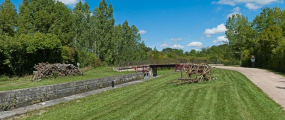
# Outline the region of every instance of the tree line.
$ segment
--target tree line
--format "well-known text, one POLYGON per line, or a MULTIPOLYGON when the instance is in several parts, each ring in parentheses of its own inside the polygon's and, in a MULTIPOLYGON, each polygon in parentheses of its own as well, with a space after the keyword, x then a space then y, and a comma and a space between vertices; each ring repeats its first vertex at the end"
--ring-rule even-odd
POLYGON ((123 61, 139 61, 147 59, 147 50, 149 50, 141 39, 138 29, 135 25, 129 25, 127 21, 119 25, 115 25, 115 20, 113 17, 113 9, 112 4, 107 4, 105 0, 100 1, 99 7, 96 7, 92 12, 87 2, 78 2, 73 10, 69 9, 64 3, 56 0, 23 0, 19 7, 18 13, 14 4, 9 0, 5 0, 0 6, 0 75, 19 75, 30 74, 33 70, 34 65, 41 62, 58 63, 66 63, 75 64, 79 62, 81 67, 92 65, 95 67, 102 65, 112 65, 117 64, 123 61))
MULTIPOLYGON (((171 48, 165 48, 160 51, 159 52, 156 48, 152 49, 150 47, 147 53, 147 61, 143 61, 139 64, 152 64, 171 63, 184 63, 188 62, 195 63, 202 63, 202 62, 210 64, 215 64, 234 65, 238 65, 239 61, 236 59, 231 57, 230 55, 229 48, 229 44, 225 43, 220 45, 216 45, 209 47, 202 48, 201 50, 197 50, 193 49, 189 51, 185 51, 181 49, 171 48)), ((136 64, 138 63, 133 63, 136 64)))
POLYGON ((255 55, 256 60, 255 63, 255 67, 269 69, 281 72, 285 72, 285 38, 285 11, 277 7, 272 8, 264 8, 261 13, 256 16, 253 21, 248 21, 247 17, 238 14, 234 15, 227 20, 226 27, 227 28, 226 35, 229 40, 230 55, 236 59, 241 60, 241 65, 247 67, 251 67, 251 55, 255 55))

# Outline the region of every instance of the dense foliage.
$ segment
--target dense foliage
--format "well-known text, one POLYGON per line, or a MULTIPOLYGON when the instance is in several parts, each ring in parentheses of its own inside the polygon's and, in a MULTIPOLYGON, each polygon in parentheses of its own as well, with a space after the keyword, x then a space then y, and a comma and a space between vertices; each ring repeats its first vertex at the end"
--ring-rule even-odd
POLYGON ((114 26, 115 19, 113 17, 113 9, 111 4, 109 5, 103 0, 101 2, 98 8, 95 8, 93 13, 86 2, 79 2, 73 10, 66 7, 64 3, 56 0, 22 0, 18 13, 14 6, 10 0, 5 0, 0 6, 0 75, 19 75, 30 74, 33 70, 34 65, 41 62, 58 63, 68 63, 75 64, 79 62, 81 67, 88 66, 98 67, 103 63, 106 65, 112 65, 117 64, 121 61, 138 61, 145 60, 147 55, 145 44, 141 40, 138 30, 134 25, 129 26, 127 20, 121 25, 114 26))
POLYGON ((229 18, 225 27, 229 30, 226 33, 227 37, 229 40, 229 46, 231 55, 237 59, 241 60, 242 64, 240 65, 248 67, 251 66, 251 55, 255 55, 256 59, 255 66, 261 68, 269 69, 282 72, 285 72, 285 61, 284 63, 285 55, 285 19, 284 21, 285 15, 285 11, 275 7, 276 8, 267 8, 263 9, 261 13, 255 17, 255 19, 250 23, 245 16, 237 14, 229 18))

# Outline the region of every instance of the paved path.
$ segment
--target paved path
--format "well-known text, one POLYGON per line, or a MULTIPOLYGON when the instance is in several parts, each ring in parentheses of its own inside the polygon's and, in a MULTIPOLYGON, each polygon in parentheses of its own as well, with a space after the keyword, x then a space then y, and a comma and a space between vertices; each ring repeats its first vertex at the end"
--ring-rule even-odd
POLYGON ((277 103, 281 105, 285 111, 285 77, 266 70, 259 69, 253 68, 234 67, 220 66, 214 66, 217 68, 228 69, 237 71, 242 73, 256 85, 265 93, 277 103))
POLYGON ((108 87, 100 89, 87 92, 70 96, 58 99, 48 101, 24 107, 15 109, 8 111, 0 112, 0 120, 4 119, 5 118, 9 118, 14 117, 14 116, 23 114, 27 112, 33 111, 39 109, 54 105, 58 104, 62 102, 65 102, 80 98, 81 98, 96 94, 106 91, 110 90, 127 86, 139 83, 153 79, 160 77, 162 76, 156 76, 158 77, 154 77, 146 79, 134 81, 118 85, 114 85, 116 86, 114 88, 110 87, 108 87))

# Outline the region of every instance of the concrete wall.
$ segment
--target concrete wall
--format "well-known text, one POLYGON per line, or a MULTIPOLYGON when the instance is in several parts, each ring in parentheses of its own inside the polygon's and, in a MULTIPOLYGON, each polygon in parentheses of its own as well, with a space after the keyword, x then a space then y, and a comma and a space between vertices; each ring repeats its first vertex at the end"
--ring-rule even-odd
POLYGON ((144 77, 143 73, 132 73, 134 74, 129 74, 125 75, 109 77, 95 79, 82 81, 66 83, 51 85, 44 86, 31 88, 21 89, 8 91, 4 91, 0 92, 0 111, 12 109, 25 106, 34 104, 50 100, 68 96, 89 91, 98 89, 111 86, 113 79, 115 82, 115 84, 120 84, 132 81, 143 79, 144 77))

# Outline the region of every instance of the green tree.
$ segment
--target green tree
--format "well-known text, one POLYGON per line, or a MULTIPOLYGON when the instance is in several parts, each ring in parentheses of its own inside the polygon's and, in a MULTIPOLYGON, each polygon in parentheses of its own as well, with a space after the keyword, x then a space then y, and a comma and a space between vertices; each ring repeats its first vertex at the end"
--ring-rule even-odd
POLYGON ((197 53, 195 49, 192 49, 189 54, 191 56, 196 56, 196 52, 197 53))
POLYGON ((276 8, 267 8, 263 9, 261 13, 258 15, 256 17, 253 21, 253 26, 256 31, 257 31, 258 35, 257 39, 256 40, 257 44, 256 57, 256 64, 258 67, 267 68, 271 68, 272 66, 272 53, 275 48, 278 47, 278 43, 280 43, 279 41, 283 39, 283 36, 282 23, 284 20, 284 12, 279 8, 274 7, 276 8))
POLYGON ((257 65, 259 65, 259 67, 266 68, 271 68, 272 67, 272 63, 274 63, 272 60, 276 61, 273 59, 271 59, 271 57, 273 50, 277 47, 279 42, 284 40, 282 35, 282 31, 281 27, 274 25, 270 26, 268 28, 263 30, 261 34, 257 37, 257 56, 256 56, 259 60, 257 61, 257 65))
POLYGON ((107 64, 111 64, 114 62, 114 58, 111 58, 114 56, 114 52, 113 48, 114 46, 112 40, 112 32, 114 25, 115 19, 114 21, 113 14, 113 8, 111 3, 108 7, 107 3, 104 1, 106 0, 102 0, 99 5, 100 6, 95 8, 93 13, 95 17, 95 27, 94 32, 96 35, 94 43, 96 40, 96 55, 100 57, 104 62, 107 62, 107 64))
POLYGON ((126 21, 122 24, 123 32, 123 48, 121 52, 122 57, 123 56, 122 60, 123 58, 123 61, 132 61, 132 58, 131 60, 133 53, 132 53, 133 51, 128 48, 132 45, 132 31, 130 27, 129 26, 127 21, 126 21))
POLYGON ((19 12, 18 25, 17 30, 19 34, 23 34, 21 33, 28 34, 32 34, 36 32, 48 33, 49 29, 52 25, 53 21, 53 15, 52 17, 55 2, 52 0, 23 0, 21 6, 20 4, 19 12))
POLYGON ((64 5, 64 3, 60 2, 56 2, 54 6, 53 14, 51 14, 53 19, 53 22, 50 27, 48 33, 52 33, 58 36, 58 37, 61 41, 61 44, 64 46, 72 46, 73 41, 72 40, 74 37, 74 32, 72 26, 73 28, 73 17, 72 10, 71 10, 64 5))
POLYGON ((285 55, 285 40, 283 37, 282 39, 278 41, 278 46, 272 50, 271 61, 274 64, 271 64, 272 69, 271 67, 271 69, 282 72, 285 72, 285 61, 284 63, 285 55))
POLYGON ((49 0, 23 0, 21 6, 20 4, 19 12, 19 16, 17 20, 18 21, 17 32, 19 35, 22 34, 27 34, 32 35, 36 32, 40 32, 45 34, 48 33, 52 33, 58 36, 58 37, 61 41, 62 45, 71 46, 72 42, 73 34, 72 26, 73 24, 73 15, 70 9, 67 8, 63 3, 59 1, 49 0))
POLYGON ((73 11, 74 17, 73 21, 74 19, 73 27, 75 36, 74 37, 74 47, 79 50, 87 52, 88 50, 89 45, 90 31, 90 19, 91 11, 89 10, 90 8, 86 2, 83 4, 80 0, 80 2, 76 4, 76 6, 73 11))
POLYGON ((262 12, 258 15, 257 15, 253 21, 253 26, 256 31, 260 34, 263 30, 268 28, 269 27, 273 25, 280 25, 283 21, 284 23, 284 16, 285 18, 284 14, 281 9, 276 7, 272 8, 267 8, 269 7, 262 9, 262 12))
POLYGON ((0 6, 0 33, 1 35, 6 34, 11 35, 9 36, 13 36, 15 32, 16 26, 16 22, 17 12, 14 5, 9 1, 11 0, 4 0, 4 1, 0 6))
POLYGON ((251 54, 254 54, 254 48, 256 44, 255 37, 256 39, 256 32, 251 26, 251 24, 246 17, 242 15, 237 14, 235 15, 234 15, 227 20, 226 26, 227 30, 226 32, 226 36, 229 40, 229 44, 231 55, 235 58, 239 60, 242 60, 241 55, 244 50, 249 50, 251 54))

